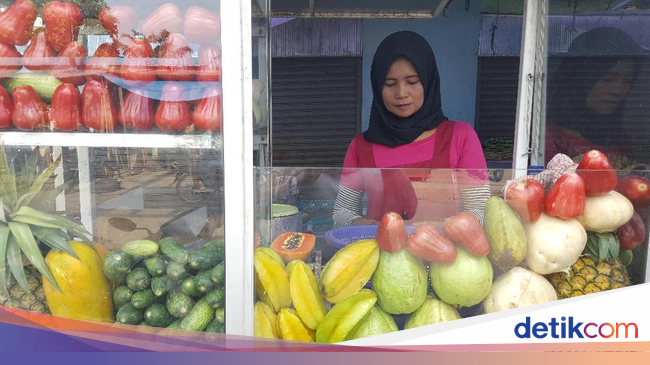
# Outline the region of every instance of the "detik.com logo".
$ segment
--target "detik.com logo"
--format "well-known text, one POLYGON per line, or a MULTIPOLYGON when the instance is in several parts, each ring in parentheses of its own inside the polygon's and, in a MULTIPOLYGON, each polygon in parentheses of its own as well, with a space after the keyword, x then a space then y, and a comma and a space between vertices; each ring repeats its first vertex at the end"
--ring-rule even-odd
POLYGON ((552 338, 594 338, 598 337, 605 338, 638 338, 638 326, 634 323, 601 323, 603 324, 592 323, 574 322, 574 318, 570 316, 567 321, 567 317, 561 317, 561 322, 552 317, 549 323, 541 322, 531 323, 530 317, 526 317, 526 321, 517 324, 514 329, 515 335, 519 338, 530 338, 532 337, 541 339, 549 336, 552 338))

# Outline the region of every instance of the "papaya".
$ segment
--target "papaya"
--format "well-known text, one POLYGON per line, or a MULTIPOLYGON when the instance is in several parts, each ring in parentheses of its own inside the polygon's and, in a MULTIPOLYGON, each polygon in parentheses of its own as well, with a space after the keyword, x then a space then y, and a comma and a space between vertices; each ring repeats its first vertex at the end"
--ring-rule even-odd
POLYGON ((282 339, 307 342, 314 342, 314 331, 308 328, 300 319, 295 310, 284 308, 280 310, 277 316, 277 326, 279 335, 282 339))
POLYGON ((311 253, 315 244, 315 236, 310 234, 291 232, 285 232, 276 238, 271 245, 270 248, 277 253, 278 253, 285 263, 288 263, 295 260, 305 260, 311 253))
POLYGON ((108 253, 111 251, 104 246, 98 243, 93 243, 94 246, 99 255, 102 260, 103 261, 108 253))
POLYGON ((380 250, 375 239, 364 239, 348 245, 336 253, 324 267, 320 277, 320 283, 325 299, 330 303, 335 304, 347 297, 360 291, 372 276, 376 269, 379 261, 380 250))
POLYGON ((490 244, 490 251, 488 257, 491 262, 503 272, 507 271, 523 262, 526 257, 527 249, 527 240, 525 231, 521 222, 515 213, 501 197, 492 197, 488 199, 485 208, 485 216, 484 229, 490 244))
POLYGON ((289 275, 290 293, 293 304, 299 317, 310 329, 315 330, 323 319, 326 312, 325 304, 318 288, 316 278, 312 271, 307 264, 300 260, 295 260, 288 265, 287 270, 289 275))
POLYGON ((73 257, 67 253, 50 250, 45 258, 45 262, 61 290, 60 292, 46 280, 43 280, 43 286, 47 302, 52 315, 72 319, 91 321, 114 322, 113 304, 110 283, 103 272, 103 264, 99 253, 93 248, 81 242, 71 241, 70 244, 79 259, 73 257))

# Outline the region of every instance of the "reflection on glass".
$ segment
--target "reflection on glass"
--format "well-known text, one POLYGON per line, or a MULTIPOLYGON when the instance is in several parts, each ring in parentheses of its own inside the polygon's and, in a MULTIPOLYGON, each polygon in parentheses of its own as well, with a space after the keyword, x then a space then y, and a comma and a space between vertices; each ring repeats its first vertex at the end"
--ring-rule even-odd
POLYGON ((550 59, 547 103, 546 156, 547 163, 556 153, 563 153, 573 158, 578 158, 587 151, 597 149, 607 154, 616 168, 629 169, 648 161, 648 153, 639 144, 638 133, 647 137, 650 131, 647 127, 648 116, 646 112, 650 99, 643 96, 643 85, 647 72, 647 53, 639 42, 638 34, 629 34, 627 30, 593 25, 573 39, 566 53, 560 57, 550 59))

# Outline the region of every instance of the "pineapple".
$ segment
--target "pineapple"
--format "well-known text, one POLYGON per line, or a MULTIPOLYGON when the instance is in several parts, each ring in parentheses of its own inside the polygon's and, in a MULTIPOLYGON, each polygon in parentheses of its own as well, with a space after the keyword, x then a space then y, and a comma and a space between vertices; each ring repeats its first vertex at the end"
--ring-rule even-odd
POLYGON ((8 288, 9 297, 7 298, 0 292, 0 305, 13 308, 31 311, 39 313, 50 314, 46 301, 40 273, 30 265, 25 267, 25 272, 29 289, 31 293, 25 293, 18 283, 15 283, 8 288))
POLYGON ((558 299, 562 299, 620 288, 632 285, 624 265, 619 260, 620 243, 613 233, 595 233, 589 232, 587 244, 582 256, 570 269, 568 273, 562 272, 551 274, 549 280, 558 293, 558 299))
MULTIPOLYGON (((63 216, 42 212, 29 206, 52 176, 61 159, 57 159, 39 174, 38 169, 39 149, 34 149, 26 159, 19 174, 16 173, 16 168, 8 163, 5 147, 1 145, 0 152, 0 305, 44 313, 48 311, 42 286, 42 280, 48 280, 56 289, 60 290, 44 260, 38 241, 52 249, 77 256, 68 242, 71 234, 79 238, 91 246, 89 233, 83 226, 63 216), (32 264, 25 267, 23 263, 23 255, 32 264)), ((57 189, 51 197, 53 199, 64 189, 65 185, 57 189)), ((41 194, 39 204, 44 202, 41 194)))

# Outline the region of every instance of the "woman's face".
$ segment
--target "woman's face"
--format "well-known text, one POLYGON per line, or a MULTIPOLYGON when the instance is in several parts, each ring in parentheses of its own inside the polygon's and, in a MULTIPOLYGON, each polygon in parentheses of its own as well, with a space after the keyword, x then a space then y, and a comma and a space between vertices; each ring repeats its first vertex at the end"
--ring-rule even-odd
POLYGON ((384 104, 389 111, 399 117, 406 118, 412 115, 422 107, 424 100, 424 89, 420 79, 414 67, 411 62, 404 58, 398 58, 392 65, 387 74, 382 89, 382 96, 384 104))
POLYGON ((613 114, 630 91, 634 76, 634 64, 632 59, 628 58, 619 62, 615 65, 606 73, 602 77, 592 88, 587 95, 586 106, 595 112, 600 115, 609 115, 613 114))

